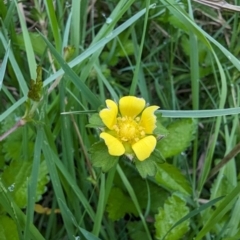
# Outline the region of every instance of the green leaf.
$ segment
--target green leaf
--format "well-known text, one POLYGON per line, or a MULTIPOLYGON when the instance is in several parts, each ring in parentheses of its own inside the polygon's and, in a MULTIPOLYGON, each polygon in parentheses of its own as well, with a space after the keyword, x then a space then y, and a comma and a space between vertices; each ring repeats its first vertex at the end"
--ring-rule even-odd
MULTIPOLYGON (((1 177, 3 181, 8 188, 8 189, 16 203, 20 208, 25 208, 27 204, 27 189, 28 181, 31 181, 30 177, 31 175, 32 162, 23 160, 21 161, 12 161, 10 165, 5 169, 1 177)), ((48 183, 49 179, 47 176, 47 170, 45 162, 42 162, 40 166, 38 183, 36 195, 36 201, 40 200, 42 194, 45 192, 46 188, 46 184, 48 183)))
POLYGON ((98 142, 92 145, 90 149, 92 164, 93 162, 93 166, 102 168, 103 173, 104 172, 106 172, 109 170, 115 165, 116 165, 119 159, 119 157, 110 155, 108 152, 107 146, 106 146, 104 142, 100 141, 102 142, 98 142))
POLYGON ((87 127, 97 128, 104 127, 104 125, 99 115, 99 113, 94 113, 96 114, 92 114, 89 120, 89 125, 88 123, 87 127))
POLYGON ((157 168, 156 170, 155 162, 153 161, 151 157, 147 158, 147 159, 143 161, 139 161, 138 159, 134 159, 135 163, 135 165, 138 171, 141 176, 141 177, 146 178, 148 174, 150 176, 151 176, 155 175, 157 168))
POLYGON ((19 240, 19 238, 16 224, 15 223, 12 219, 5 215, 0 215, 0 239, 3 240, 19 240))
POLYGON ((192 119, 181 119, 170 124, 167 128, 168 132, 169 132, 167 136, 159 141, 156 148, 160 151, 164 158, 168 158, 178 154, 185 150, 190 144, 191 141, 193 140, 196 128, 196 122, 192 119))
POLYGON ((113 220, 117 220, 125 216, 126 213, 133 214, 136 216, 138 215, 137 209, 136 208, 130 197, 123 192, 120 188, 115 187, 113 188, 112 188, 108 199, 106 211, 108 212, 109 216, 109 218, 113 220))
POLYGON ((185 177, 180 171, 179 169, 178 169, 173 165, 166 163, 162 164, 158 164, 158 171, 155 177, 156 181, 163 187, 172 191, 179 191, 185 194, 190 195, 191 193, 191 187, 189 183, 185 177))
POLYGON ((164 207, 159 209, 159 213, 156 216, 155 229, 156 227, 156 235, 157 239, 161 239, 165 236, 164 240, 177 240, 182 239, 182 237, 186 234, 189 229, 189 220, 187 220, 178 225, 174 228, 166 235, 166 234, 171 227, 178 221, 182 218, 189 213, 189 209, 186 206, 186 204, 184 200, 183 200, 179 197, 175 195, 172 195, 172 196, 168 198, 166 202, 164 203, 164 207))
MULTIPOLYGON (((142 212, 146 212, 146 209, 150 214, 154 214, 157 213, 159 207, 163 205, 165 201, 169 196, 169 192, 160 186, 154 181, 146 179, 144 179, 135 171, 133 171, 133 167, 135 167, 131 164, 126 164, 122 161, 121 160, 120 164, 123 171, 126 175, 130 179, 132 188, 133 188, 135 193, 136 193, 137 199, 141 209, 142 209, 142 212)), ((114 186, 118 188, 122 189, 122 191, 126 191, 126 188, 122 180, 118 174, 116 174, 114 180, 114 186)))
POLYGON ((150 156, 150 157, 143 161, 140 161, 136 158, 134 158, 135 165, 138 171, 141 176, 141 177, 146 178, 149 174, 149 176, 153 176, 156 174, 157 168, 156 163, 161 163, 165 162, 165 161, 162 156, 160 152, 156 149, 155 149, 153 153, 150 156))
POLYGON ((159 114, 155 116, 157 116, 156 128, 154 130, 154 134, 157 135, 164 136, 168 134, 168 130, 162 125, 162 119, 159 115, 158 117, 159 114))
MULTIPOLYGON (((38 33, 33 32, 29 32, 29 36, 31 40, 32 46, 35 53, 36 54, 41 56, 42 55, 43 55, 46 48, 46 44, 42 38, 38 33)), ((18 45, 20 49, 25 51, 25 46, 24 41, 23 34, 19 34, 18 33, 17 38, 18 45)))
POLYGON ((137 221, 133 222, 128 222, 127 227, 129 233, 130 239, 135 240, 144 239, 148 239, 148 237, 143 226, 141 222, 137 221))
POLYGON ((164 189, 151 181, 147 181, 147 185, 145 180, 144 180, 140 177, 133 177, 135 178, 131 178, 131 184, 137 196, 138 201, 141 208, 144 212, 147 208, 148 203, 150 204, 149 211, 151 213, 157 213, 160 206, 164 206, 163 205, 165 201, 169 196, 169 193, 164 189))

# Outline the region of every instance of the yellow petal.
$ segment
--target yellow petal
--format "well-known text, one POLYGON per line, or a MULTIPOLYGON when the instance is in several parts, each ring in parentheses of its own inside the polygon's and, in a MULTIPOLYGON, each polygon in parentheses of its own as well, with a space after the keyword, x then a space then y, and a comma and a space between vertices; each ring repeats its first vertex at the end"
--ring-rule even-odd
POLYGON ((140 161, 147 159, 154 150, 156 146, 156 142, 157 142, 155 137, 153 136, 147 136, 136 143, 132 145, 132 148, 137 157, 140 161))
POLYGON ((156 125, 156 115, 155 117, 154 112, 160 107, 156 106, 149 106, 151 107, 147 107, 143 112, 141 116, 140 125, 140 126, 144 127, 144 129, 145 133, 150 134, 152 134, 154 129, 155 129, 156 125))
POLYGON ((111 130, 116 123, 116 118, 118 113, 118 109, 117 105, 114 101, 110 100, 106 100, 106 102, 107 108, 105 108, 99 112, 99 115, 105 125, 111 130))
POLYGON ((126 97, 122 97, 119 101, 119 108, 122 116, 135 117, 141 113, 145 106, 145 100, 141 98, 139 98, 132 96, 124 96, 126 97))
POLYGON ((124 154, 125 153, 125 149, 121 141, 120 141, 116 138, 109 134, 105 132, 103 132, 100 134, 100 138, 104 139, 106 146, 107 144, 108 150, 110 155, 116 156, 120 156, 124 154))

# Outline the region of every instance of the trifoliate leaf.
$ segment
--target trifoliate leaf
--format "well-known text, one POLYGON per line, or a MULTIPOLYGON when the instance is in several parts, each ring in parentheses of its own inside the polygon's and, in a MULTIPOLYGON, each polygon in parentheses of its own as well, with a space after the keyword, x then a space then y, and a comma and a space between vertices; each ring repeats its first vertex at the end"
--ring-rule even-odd
POLYGON ((191 187, 185 176, 180 172, 180 170, 173 165, 166 163, 162 163, 164 164, 158 164, 158 170, 156 175, 155 178, 157 182, 158 183, 165 188, 170 190, 173 191, 179 191, 185 194, 190 195, 191 193, 191 187))
MULTIPOLYGON (((31 181, 31 176, 32 162, 30 161, 18 160, 20 161, 12 161, 10 165, 5 169, 1 177, 6 186, 11 194, 17 205, 21 208, 25 208, 27 204, 27 195, 28 181, 31 181)), ((42 194, 45 192, 46 188, 46 184, 48 183, 49 179, 47 175, 47 168, 45 162, 42 162, 39 169, 38 183, 37 188, 36 197, 36 201, 40 200, 42 194)))
MULTIPOLYGON (((178 221, 182 218, 189 213, 189 209, 186 206, 186 204, 184 200, 183 200, 179 197, 175 195, 172 195, 172 196, 168 198, 164 205, 164 207, 159 209, 159 213, 156 216, 155 229, 156 227, 156 238, 158 239, 162 239, 171 227, 178 221)), ((186 234, 189 229, 189 220, 186 220, 175 227, 168 233, 164 239, 167 240, 177 240, 182 239, 182 237, 186 234)))
POLYGON ((108 212, 109 216, 109 218, 113 220, 117 220, 125 216, 126 213, 131 214, 135 214, 133 215, 137 216, 137 210, 134 205, 134 204, 129 196, 127 195, 119 188, 113 187, 115 188, 112 188, 108 199, 106 211, 108 212))
POLYGON ((5 215, 0 215, 0 239, 3 240, 19 240, 19 238, 16 224, 15 223, 12 219, 5 215))
POLYGON ((104 125, 98 113, 94 113, 96 114, 92 114, 89 120, 89 125, 88 123, 87 127, 98 128, 103 128, 104 126, 104 125))
POLYGON ((108 151, 107 147, 104 142, 98 142, 94 144, 93 144, 90 149, 91 156, 91 160, 93 164, 93 166, 102 168, 103 173, 104 172, 106 172, 109 170, 115 165, 116 165, 119 159, 119 157, 110 155, 108 151))
POLYGON ((172 123, 167 127, 168 133, 165 137, 158 142, 156 148, 160 151, 164 158, 168 158, 178 154, 185 150, 190 144, 191 141, 193 140, 196 129, 196 122, 192 119, 182 119, 172 123))

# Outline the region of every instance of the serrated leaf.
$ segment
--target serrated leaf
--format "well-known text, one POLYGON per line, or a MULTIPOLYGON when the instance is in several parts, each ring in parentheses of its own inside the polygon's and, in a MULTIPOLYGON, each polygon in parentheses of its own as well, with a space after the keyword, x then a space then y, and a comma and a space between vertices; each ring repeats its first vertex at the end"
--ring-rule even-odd
POLYGON ((196 122, 192 119, 181 119, 170 124, 167 128, 169 134, 158 142, 156 148, 160 151, 164 158, 168 158, 176 155, 180 153, 186 149, 190 144, 191 141, 193 140, 196 129, 196 122))
POLYGON ((115 165, 116 165, 119 159, 119 157, 110 155, 108 152, 107 146, 106 146, 104 142, 98 142, 94 144, 93 144, 90 149, 91 156, 91 160, 93 164, 93 166, 102 168, 103 173, 104 172, 106 172, 109 170, 115 165))
POLYGON ((170 190, 173 191, 179 191, 185 194, 190 195, 191 193, 191 187, 185 176, 180 172, 180 170, 173 165, 166 163, 162 163, 164 164, 158 164, 158 170, 156 175, 155 178, 157 182, 158 183, 165 188, 170 190))
POLYGON ((168 198, 166 202, 164 203, 164 207, 159 209, 159 211, 155 218, 155 222, 156 234, 157 239, 161 239, 165 236, 164 240, 177 240, 182 239, 182 237, 186 234, 189 229, 189 220, 187 220, 178 225, 174 228, 167 234, 168 230, 178 221, 182 218, 189 213, 189 209, 186 206, 186 204, 184 200, 183 200, 179 197, 175 195, 172 195, 172 196, 168 198))
POLYGON ((168 134, 168 130, 162 125, 161 116, 157 115, 155 116, 157 116, 156 127, 154 130, 154 134, 157 135, 164 136, 168 134))
MULTIPOLYGON (((5 169, 1 177, 6 186, 11 194, 17 205, 21 208, 25 208, 27 204, 27 189, 28 181, 31 181, 30 177, 31 175, 32 163, 33 162, 21 160, 23 161, 12 161, 10 165, 5 169)), ((46 184, 48 183, 49 179, 47 176, 47 168, 45 164, 45 162, 42 162, 40 166, 38 179, 38 183, 36 195, 36 199, 39 200, 46 189, 46 184)))
POLYGON ((138 171, 142 178, 146 178, 149 174, 149 176, 154 176, 156 172, 157 168, 156 170, 155 162, 153 161, 151 157, 150 157, 143 161, 140 161, 136 159, 134 159, 135 161, 135 165, 138 171))
POLYGON ((117 220, 125 216, 126 213, 133 214, 136 216, 138 215, 137 209, 135 207, 130 197, 123 192, 120 188, 114 187, 113 189, 112 187, 108 200, 106 210, 108 212, 109 216, 109 218, 113 220, 117 220))
POLYGON ((100 127, 104 127, 104 125, 98 113, 96 113, 92 115, 91 116, 89 119, 89 125, 88 123, 87 127, 91 127, 95 128, 100 127))
POLYGON ((165 161, 162 156, 160 152, 159 151, 155 149, 153 153, 150 156, 150 157, 143 161, 140 161, 136 158, 134 158, 135 165, 138 171, 142 178, 146 178, 149 174, 149 176, 153 176, 156 174, 157 170, 156 162, 157 163, 164 163, 165 161))
POLYGON ((3 240, 19 240, 19 238, 16 224, 15 223, 12 219, 5 215, 0 215, 0 239, 3 240))

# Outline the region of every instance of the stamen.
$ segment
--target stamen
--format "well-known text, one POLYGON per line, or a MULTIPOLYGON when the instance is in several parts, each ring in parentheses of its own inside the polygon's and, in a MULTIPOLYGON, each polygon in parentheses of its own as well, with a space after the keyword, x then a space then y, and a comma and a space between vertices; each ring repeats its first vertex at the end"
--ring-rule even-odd
POLYGON ((134 119, 130 117, 118 117, 117 119, 117 123, 113 128, 117 134, 119 139, 124 142, 128 142, 132 144, 139 141, 139 140, 145 136, 145 132, 143 127, 139 125, 140 118, 138 117, 134 119))

